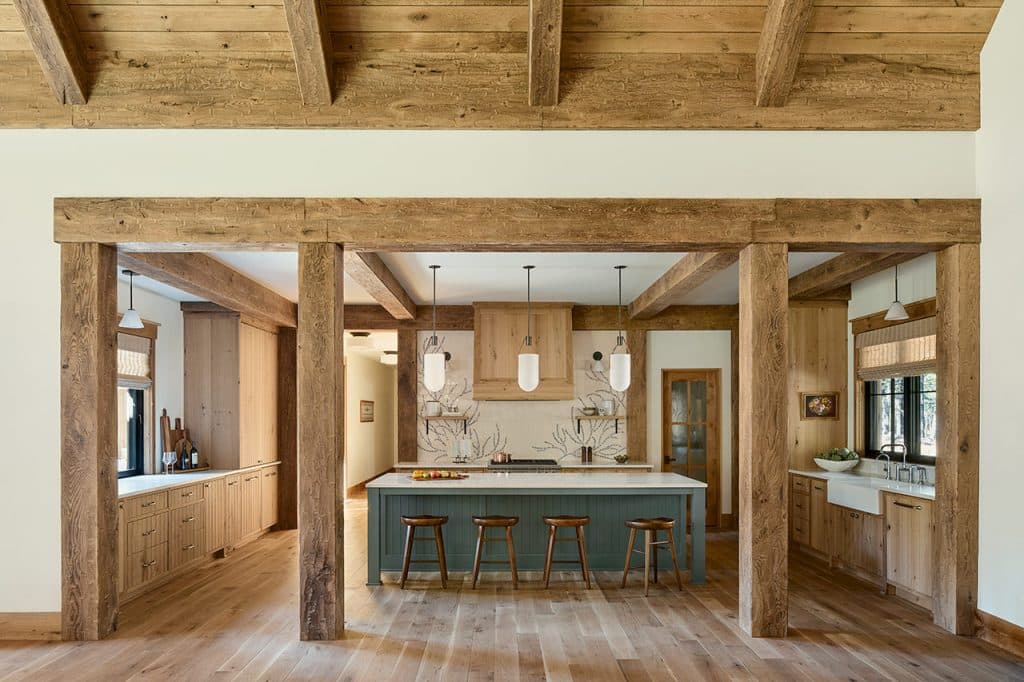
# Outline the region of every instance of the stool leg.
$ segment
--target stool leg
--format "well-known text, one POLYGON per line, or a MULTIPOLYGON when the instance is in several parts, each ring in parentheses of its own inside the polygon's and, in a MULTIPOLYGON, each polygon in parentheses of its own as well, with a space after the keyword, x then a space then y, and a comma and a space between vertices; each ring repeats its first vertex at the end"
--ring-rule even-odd
MULTIPOLYGON (((659 549, 657 545, 652 548, 652 571, 653 569, 652 581, 654 584, 658 584, 658 561, 659 549)), ((654 542, 658 542, 658 531, 654 530, 652 534, 654 542)))
POLYGON ((681 592, 683 588, 682 586, 681 575, 676 554, 676 548, 674 540, 674 534, 671 528, 668 533, 669 546, 673 565, 678 586, 681 592))
POLYGON ((484 526, 478 526, 478 536, 473 567, 472 584, 472 589, 475 589, 477 584, 479 574, 482 548, 484 540, 484 526))
POLYGON ((651 556, 652 545, 651 544, 651 530, 644 530, 645 535, 644 542, 645 547, 644 552, 644 593, 645 597, 648 596, 649 590, 649 583, 651 556))
POLYGON ((630 528, 629 539, 626 554, 623 576, 621 584, 622 589, 626 587, 627 578, 631 560, 631 556, 635 545, 636 529, 634 528, 630 528))
POLYGON ((544 585, 546 590, 549 586, 549 583, 553 557, 553 552, 557 530, 555 526, 549 526, 549 536, 548 540, 544 571, 544 585))
POLYGON ((512 576, 513 589, 518 589, 518 579, 515 552, 512 535, 512 531, 511 527, 506 527, 506 540, 512 576))
POLYGON ((400 589, 404 589, 406 582, 410 566, 412 549, 415 537, 415 526, 408 526, 407 528, 404 552, 403 569, 400 584, 400 589))
POLYGON ((585 542, 583 528, 582 526, 576 526, 577 542, 578 546, 583 575, 587 589, 590 589, 591 585, 588 561, 585 546, 585 542))
POLYGON ((441 576, 442 588, 447 588, 447 582, 448 578, 445 553, 441 526, 435 526, 434 529, 436 546, 437 550, 439 566, 441 576))

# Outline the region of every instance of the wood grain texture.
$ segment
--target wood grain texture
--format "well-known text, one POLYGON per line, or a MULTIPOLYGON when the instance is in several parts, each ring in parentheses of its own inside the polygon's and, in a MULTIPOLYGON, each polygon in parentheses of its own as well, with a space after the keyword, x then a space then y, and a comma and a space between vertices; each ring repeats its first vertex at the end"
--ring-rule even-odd
MULTIPOLYGON (((856 318, 850 321, 851 331, 854 335, 874 330, 901 324, 907 321, 888 321, 884 319, 887 311, 883 310, 878 312, 856 318)), ((931 298, 905 304, 905 309, 908 314, 908 322, 929 317, 934 317, 936 313, 936 298, 931 298)))
POLYGON ((838 288, 847 286, 853 282, 883 271, 918 257, 917 253, 846 253, 791 278, 789 282, 789 290, 791 298, 814 298, 831 295, 838 288))
POLYGON ((116 419, 116 251, 111 247, 95 243, 61 245, 61 517, 62 635, 65 640, 99 640, 117 628, 118 616, 117 500, 116 419))
POLYGON ((625 334, 630 353, 631 367, 631 381, 626 393, 626 453, 634 463, 644 463, 648 461, 647 427, 648 420, 647 399, 647 332, 642 330, 630 330, 625 334))
POLYGON ((383 261, 378 254, 371 252, 360 252, 346 251, 345 256, 345 272, 354 280, 375 300, 395 318, 406 320, 413 319, 416 314, 416 305, 402 285, 383 261))
POLYGON ((981 639, 1020 658, 1024 658, 1024 628, 1013 623, 983 611, 977 611, 976 636, 981 639))
POLYGON ((278 332, 278 372, 277 379, 278 383, 277 400, 278 411, 277 432, 277 451, 280 462, 278 488, 279 509, 278 528, 282 530, 298 528, 298 512, 297 407, 297 344, 295 328, 281 327, 278 332))
POLYGON ((787 421, 788 251, 785 245, 754 244, 740 252, 739 351, 739 462, 740 466, 739 535, 739 624, 744 631, 755 637, 785 637, 788 629, 788 583, 787 488, 788 480, 787 421))
POLYGON ((268 321, 284 327, 295 327, 297 323, 297 305, 265 286, 204 253, 155 253, 133 252, 119 254, 118 259, 120 264, 140 274, 240 313, 268 321))
POLYGON ((316 243, 299 245, 299 322, 297 330, 297 355, 300 569, 300 636, 302 640, 333 640, 341 637, 344 629, 344 531, 343 474, 344 469, 343 302, 343 248, 337 244, 316 243))
POLYGON ((0 640, 29 641, 33 640, 50 641, 61 640, 61 612, 9 612, 0 614, 0 640))
POLYGON ((739 518, 739 473, 740 469, 739 460, 739 354, 739 322, 737 305, 737 315, 734 319, 730 329, 730 338, 731 412, 731 487, 732 492, 731 503, 731 519, 734 524, 733 528, 738 530, 739 518))
POLYGON ((734 264, 738 259, 738 252, 709 252, 688 254, 675 264, 629 304, 629 317, 644 319, 656 315, 705 282, 718 272, 734 264))
MULTIPOLYGON (((706 330, 729 329, 736 323, 738 310, 736 305, 671 305, 656 315, 647 319, 625 318, 621 321, 627 331, 706 330)), ((597 306, 575 305, 573 309, 573 330, 617 330, 617 306, 597 306)))
POLYGON ((933 610, 934 622, 954 634, 974 635, 978 580, 978 492, 980 396, 980 247, 976 245, 959 245, 939 252, 936 261, 936 349, 938 361, 937 382, 942 388, 937 405, 937 422, 943 425, 938 434, 936 454, 936 493, 934 507, 934 569, 933 610))
POLYGON ((74 20, 64 0, 13 0, 25 30, 25 35, 59 104, 85 104, 89 94, 89 71, 74 20))
POLYGON ((327 26, 326 9, 323 0, 284 0, 283 4, 294 57, 299 90, 303 104, 310 105, 330 105, 333 100, 334 54, 330 31, 327 26))
MULTIPOLYGON (((419 347, 417 339, 417 331, 413 329, 399 329, 397 333, 397 407, 397 462, 415 462, 418 458, 418 447, 417 443, 419 422, 418 415, 418 361, 419 347)), ((472 310, 469 306, 469 323, 472 330, 472 310)))
POLYGON ((755 102, 757 106, 783 106, 793 85, 804 38, 814 10, 813 0, 769 0, 756 54, 756 75, 755 102))
POLYGON ((563 6, 563 0, 529 0, 530 23, 528 29, 528 82, 529 104, 533 106, 555 106, 558 102, 561 53, 563 6))

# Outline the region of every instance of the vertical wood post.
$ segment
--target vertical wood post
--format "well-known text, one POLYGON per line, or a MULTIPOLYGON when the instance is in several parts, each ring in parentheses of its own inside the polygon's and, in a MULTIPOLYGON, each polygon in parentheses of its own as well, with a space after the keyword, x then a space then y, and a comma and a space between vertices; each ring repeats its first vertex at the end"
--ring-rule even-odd
POLYGON ((739 424, 739 331, 738 316, 730 330, 731 342, 731 483, 731 499, 730 528, 734 529, 738 528, 739 518, 739 424))
POLYGON ((343 325, 343 247, 330 243, 304 243, 299 245, 299 294, 297 343, 299 524, 300 550, 300 636, 302 640, 329 640, 339 638, 344 629, 343 484, 344 447, 343 325))
POLYGON ((278 457, 281 462, 279 469, 279 505, 278 528, 282 530, 298 528, 297 490, 298 480, 297 443, 297 404, 296 365, 297 361, 296 328, 280 327, 278 331, 278 457))
POLYGON ((739 622, 744 631, 756 637, 785 637, 788 625, 787 424, 788 247, 783 244, 752 244, 741 251, 739 281, 739 453, 740 472, 739 537, 739 622))
POLYGON ((937 410, 938 437, 936 467, 935 523, 933 549, 934 578, 933 597, 933 617, 936 624, 957 635, 974 635, 978 573, 978 498, 980 390, 980 247, 976 243, 947 247, 937 255, 936 266, 937 355, 938 361, 937 384, 939 388, 937 410))
POLYGON ((61 244, 61 491, 62 551, 62 635, 65 640, 96 640, 104 637, 117 628, 118 604, 116 417, 116 350, 117 260, 115 248, 95 243, 61 244))
MULTIPOLYGON (((628 330, 627 335, 627 343, 631 357, 631 382, 626 394, 626 414, 627 444, 626 453, 635 463, 648 462, 647 433, 648 420, 647 401, 647 332, 643 330, 628 330)), ((655 470, 661 470, 662 463, 659 461, 655 463, 655 470)))
POLYGON ((398 331, 397 358, 397 462, 413 462, 417 461, 418 419, 418 406, 417 399, 418 379, 417 374, 418 348, 417 331, 413 329, 401 329, 398 331))

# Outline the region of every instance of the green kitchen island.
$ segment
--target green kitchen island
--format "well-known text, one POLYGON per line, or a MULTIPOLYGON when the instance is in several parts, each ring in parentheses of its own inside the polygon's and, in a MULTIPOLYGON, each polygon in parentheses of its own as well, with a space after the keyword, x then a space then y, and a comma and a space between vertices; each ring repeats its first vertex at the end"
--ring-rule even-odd
MULTIPOLYGON (((400 516, 427 514, 449 517, 443 531, 449 571, 471 571, 478 531, 471 521, 472 516, 494 514, 517 516, 521 519, 513 533, 519 571, 543 570, 548 532, 541 518, 547 515, 574 514, 590 516, 590 524, 585 528, 587 553, 592 571, 622 571, 629 534, 624 522, 632 518, 668 517, 676 519, 675 538, 680 568, 688 570, 691 584, 705 582, 705 483, 673 473, 626 472, 542 473, 471 473, 467 479, 415 481, 408 473, 388 473, 368 483, 368 585, 380 585, 381 571, 401 571, 405 536, 400 516), (689 544, 684 532, 689 510, 689 544)), ((417 542, 412 559, 437 559, 433 542, 417 542)), ((555 560, 575 558, 575 543, 556 543, 555 560)), ((503 543, 488 543, 485 559, 505 558, 503 543)), ((507 566, 491 564, 497 570, 507 570, 507 566)))

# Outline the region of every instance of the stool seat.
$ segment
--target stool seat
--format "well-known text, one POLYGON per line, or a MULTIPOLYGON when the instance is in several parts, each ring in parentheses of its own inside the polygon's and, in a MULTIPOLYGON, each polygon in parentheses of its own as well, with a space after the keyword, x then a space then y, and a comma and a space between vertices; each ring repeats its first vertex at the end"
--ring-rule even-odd
POLYGON ((676 555, 676 549, 673 530, 676 523, 674 519, 663 517, 654 518, 639 518, 626 521, 625 525, 629 530, 629 537, 621 586, 625 589, 630 568, 631 558, 634 552, 644 555, 644 595, 648 596, 649 583, 652 576, 652 562, 653 564, 653 582, 658 583, 658 551, 667 550, 671 556, 678 588, 682 590, 682 581, 676 555), (644 549, 640 551, 634 549, 637 531, 642 531, 644 535, 644 549), (663 540, 658 540, 658 533, 662 531, 666 532, 667 538, 663 540))
POLYGON ((518 577, 516 559, 512 533, 512 527, 519 523, 519 517, 515 516, 491 515, 478 516, 474 515, 471 520, 478 528, 478 535, 473 566, 472 583, 472 588, 475 589, 477 585, 481 563, 507 563, 503 561, 486 561, 482 560, 483 547, 485 543, 504 540, 507 550, 508 558, 507 562, 510 566, 513 588, 518 589, 518 577), (504 528, 503 538, 486 537, 485 532, 487 528, 504 528))
POLYGON ((476 525, 482 527, 510 527, 519 524, 519 517, 515 516, 489 515, 485 516, 472 516, 472 522, 476 525))
POLYGON ((543 522, 548 526, 561 527, 579 527, 589 524, 590 520, 588 516, 564 515, 557 515, 555 516, 546 516, 542 517, 543 522))
POLYGON ((407 516, 402 515, 401 521, 405 526, 426 527, 445 525, 448 521, 448 516, 437 516, 427 515, 407 516))
POLYGON ((675 520, 670 518, 662 517, 654 518, 641 518, 630 520, 625 522, 626 527, 638 530, 669 530, 674 528, 675 524, 675 520))
POLYGON ((406 528, 406 538, 404 551, 403 566, 400 587, 404 589, 411 563, 438 563, 443 589, 447 587, 447 572, 446 559, 443 541, 442 526, 448 522, 448 516, 420 515, 403 515, 400 520, 406 528), (420 540, 433 541, 436 547, 438 560, 412 560, 412 551, 414 543, 420 540), (422 527, 433 528, 433 538, 416 538, 415 533, 417 528, 422 527))

